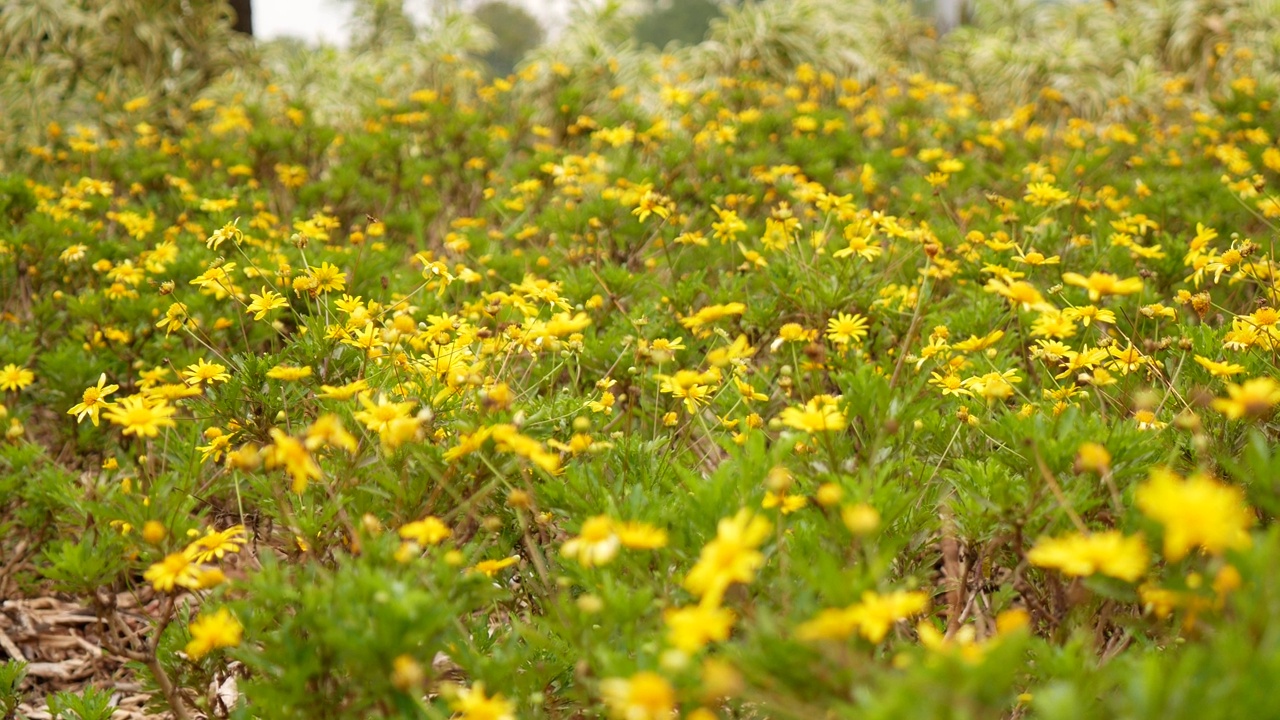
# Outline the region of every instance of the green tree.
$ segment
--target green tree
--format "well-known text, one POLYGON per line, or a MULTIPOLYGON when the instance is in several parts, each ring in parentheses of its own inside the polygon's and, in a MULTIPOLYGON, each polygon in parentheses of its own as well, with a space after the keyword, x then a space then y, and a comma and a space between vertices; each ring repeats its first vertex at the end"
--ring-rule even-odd
POLYGON ((651 8, 637 19, 634 36, 640 43, 662 48, 673 42, 682 45, 698 44, 704 40, 711 20, 722 16, 721 3, 713 0, 651 0, 651 8))
POLYGON ((494 48, 482 58, 490 65, 495 75, 506 75, 512 72, 519 61, 532 49, 542 44, 545 36, 544 30, 535 18, 523 8, 501 0, 482 3, 474 12, 474 17, 487 27, 494 36, 494 48))

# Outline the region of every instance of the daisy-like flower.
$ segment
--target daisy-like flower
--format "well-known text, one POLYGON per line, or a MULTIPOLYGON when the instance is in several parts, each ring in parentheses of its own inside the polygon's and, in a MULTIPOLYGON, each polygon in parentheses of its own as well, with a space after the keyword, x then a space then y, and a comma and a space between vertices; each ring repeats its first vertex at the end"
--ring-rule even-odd
POLYGON ((1246 417, 1260 418, 1269 415, 1280 402, 1280 383, 1269 377, 1260 377, 1247 380, 1241 384, 1230 383, 1227 387, 1228 397, 1216 399, 1212 402, 1212 407, 1222 413, 1231 421, 1246 417))
POLYGON ((519 560, 518 556, 510 556, 502 559, 481 561, 471 568, 474 572, 479 573, 491 578, 495 576, 500 571, 515 564, 519 560))
POLYGON ((241 243, 243 239, 243 233, 236 226, 238 222, 239 218, 234 221, 226 224, 222 227, 212 233, 210 237, 206 239, 206 246, 210 249, 216 250, 221 244, 227 240, 231 240, 237 245, 241 243))
POLYGON ((1194 359, 1200 365, 1206 369, 1213 377, 1228 377, 1246 371, 1244 366, 1226 361, 1215 361, 1197 354, 1194 359))
POLYGON ((779 420, 788 427, 810 433, 843 430, 847 424, 845 416, 840 412, 835 398, 826 395, 813 398, 802 407, 787 407, 779 416, 779 420))
POLYGON ((380 395, 376 404, 367 393, 359 396, 359 401, 365 409, 354 413, 353 417, 365 425, 368 429, 381 435, 385 433, 399 420, 407 418, 414 405, 412 401, 396 403, 388 401, 385 396, 380 395))
POLYGON ((211 385, 218 382, 225 382, 231 378, 225 366, 215 363, 210 363, 201 358, 194 364, 188 366, 181 374, 188 385, 198 385, 202 384, 211 385))
POLYGON ((620 541, 614 530, 612 520, 606 516, 596 516, 584 521, 579 536, 570 540, 563 545, 561 551, 566 557, 574 558, 584 567, 601 566, 611 561, 620 547, 620 541))
POLYGON ((718 605, 729 587, 735 583, 750 583, 755 577, 755 572, 764 563, 764 556, 758 549, 767 540, 772 526, 766 518, 753 514, 750 510, 742 509, 734 517, 720 519, 717 528, 717 536, 703 547, 698 561, 690 570, 684 581, 684 587, 702 599, 703 604, 718 605))
POLYGON ((287 306, 288 302, 283 296, 263 286, 260 294, 250 294, 251 302, 246 309, 246 314, 252 314, 254 320, 263 320, 267 314, 273 310, 287 306))
POLYGON ((368 383, 364 380, 357 380, 345 385, 339 386, 321 385, 320 392, 316 396, 323 399, 344 400, 348 400, 368 389, 368 383))
POLYGON ((345 290, 345 274, 338 268, 325 261, 320 267, 308 269, 308 275, 313 284, 313 289, 317 292, 340 292, 345 290))
POLYGON ((267 371, 267 377, 284 381, 294 381, 309 377, 312 373, 312 368, 309 366, 303 366, 299 367, 284 365, 278 365, 267 371))
POLYGON ((642 522, 634 521, 616 523, 613 528, 623 546, 630 549, 658 549, 666 546, 668 539, 667 531, 642 522))
POLYGON ((88 247, 82 244, 73 244, 67 248, 60 254, 59 259, 64 263, 69 264, 77 262, 85 257, 88 247))
POLYGON ((867 336, 868 320, 860 314, 838 313, 836 317, 828 320, 826 336, 828 340, 839 345, 846 345, 852 343, 859 343, 867 336))
POLYGON ((646 671, 637 673, 629 678, 607 678, 601 682, 601 691, 610 712, 610 717, 616 720, 669 720, 674 717, 676 700, 675 690, 665 678, 653 672, 646 671))
POLYGON ((1205 474, 1197 474, 1185 479, 1169 470, 1157 468, 1151 471, 1149 481, 1138 487, 1135 495, 1138 509, 1164 526, 1164 555, 1170 561, 1177 562, 1197 547, 1217 556, 1228 549, 1248 548, 1252 542, 1248 530, 1256 520, 1240 487, 1223 483, 1205 474))
POLYGON ((410 522, 400 528, 398 534, 403 539, 415 542, 422 546, 434 546, 449 538, 452 530, 443 522, 434 516, 427 516, 421 520, 410 522))
POLYGON ((1074 534, 1060 538, 1041 538, 1026 555, 1028 561, 1037 567, 1054 568, 1069 576, 1089 576, 1095 574, 1102 574, 1130 582, 1135 582, 1144 575, 1149 561, 1149 552, 1141 536, 1126 536, 1115 530, 1088 534, 1074 534))
POLYGON ((1066 191, 1055 186, 1050 183, 1030 183, 1023 200, 1036 207, 1055 207, 1065 204, 1070 198, 1070 194, 1066 191))
POLYGON ((668 629, 667 638, 671 645, 687 653, 694 653, 709 643, 727 640, 736 618, 733 612, 728 609, 702 604, 692 606, 668 609, 663 614, 663 619, 668 629))
POLYGON ((476 682, 469 688, 461 688, 455 691, 455 696, 449 703, 451 709, 456 713, 457 720, 515 720, 515 705, 500 694, 486 696, 483 682, 476 682))
POLYGON ((120 399, 119 403, 109 407, 104 417, 113 424, 124 427, 123 434, 141 437, 157 437, 160 427, 172 427, 176 424, 172 417, 177 411, 162 400, 152 400, 142 395, 134 395, 120 399))
POLYGON ((651 215, 656 215, 665 220, 672 213, 667 205, 668 199, 662 195, 649 190, 640 197, 635 208, 631 211, 641 223, 651 215))
POLYGON ((188 545, 186 552, 195 562, 203 563, 221 559, 227 553, 238 553, 241 547, 246 541, 243 535, 245 529, 243 525, 234 525, 220 532, 212 529, 207 530, 206 534, 188 545))
POLYGON ((292 479, 292 491, 299 494, 304 491, 310 479, 319 479, 322 475, 321 469, 311 456, 303 443, 276 428, 272 428, 270 433, 274 442, 267 449, 266 459, 268 468, 284 468, 292 479))
POLYGON ((944 375, 937 372, 932 372, 929 384, 939 388, 944 396, 972 396, 972 392, 968 389, 964 387, 963 379, 953 373, 949 373, 944 375))
POLYGON ((212 614, 201 614, 188 626, 192 638, 185 647, 185 651, 189 658, 198 661, 210 652, 217 649, 238 646, 242 639, 243 628, 236 618, 224 607, 212 614))
POLYGON ((1097 302, 1101 297, 1113 295, 1127 295, 1139 293, 1143 290, 1143 283, 1140 277, 1121 279, 1112 274, 1103 272, 1093 272, 1088 277, 1072 272, 1062 274, 1062 279, 1065 284, 1076 286, 1086 289, 1091 302, 1097 302))
POLYGON ((119 389, 117 384, 105 385, 106 379, 105 372, 100 377, 96 386, 85 389, 82 395, 82 401, 68 410, 67 414, 76 415, 77 422, 82 422, 85 416, 89 416, 94 426, 99 426, 99 414, 102 409, 110 407, 114 404, 104 398, 119 389))
POLYGON ((0 390, 13 391, 18 391, 33 383, 35 378, 34 373, 29 370, 17 366, 13 364, 6 364, 0 371, 0 390))
POLYGON ((160 321, 156 323, 156 327, 164 328, 167 335, 181 329, 189 320, 188 310, 185 304, 176 302, 171 304, 160 321))
POLYGON ((177 588, 197 589, 200 585, 201 568, 193 562, 192 556, 185 552, 170 553, 161 561, 150 566, 144 574, 144 579, 151 583, 156 590, 162 592, 172 592, 177 588))

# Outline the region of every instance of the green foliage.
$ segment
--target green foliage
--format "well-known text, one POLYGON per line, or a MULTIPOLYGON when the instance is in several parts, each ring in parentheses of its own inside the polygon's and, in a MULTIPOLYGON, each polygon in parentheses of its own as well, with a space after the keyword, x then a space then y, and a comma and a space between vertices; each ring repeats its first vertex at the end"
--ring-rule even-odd
POLYGON ((651 7, 636 21, 634 33, 638 42, 662 49, 673 43, 684 45, 694 45, 703 41, 712 20, 721 16, 721 5, 711 0, 684 0, 680 2, 653 2, 651 7))
POLYGON ((27 663, 22 661, 10 659, 0 665, 0 709, 6 717, 16 717, 17 708, 23 699, 19 689, 25 677, 27 663))
POLYGON ((112 693, 108 690, 101 690, 89 685, 78 693, 65 691, 56 693, 50 696, 48 704, 50 713, 59 720, 108 720, 114 715, 114 709, 111 704, 112 693))
MULTIPOLYGON (((1218 49, 1213 20, 1185 24, 1164 5, 1005 8, 976 29, 934 40, 905 3, 761 2, 726 8, 700 46, 644 48, 626 3, 582 11, 563 35, 533 50, 511 78, 481 72, 498 27, 458 12, 415 27, 400 2, 365 2, 364 53, 269 44, 191 97, 156 93, 148 106, 112 85, 80 111, 83 128, 36 123, 0 172, 0 592, 24 597, 54 593, 92 608, 103 651, 125 660, 159 711, 244 718, 634 717, 1176 717, 1275 714, 1263 680, 1276 672, 1279 477, 1275 217, 1277 90, 1265 73, 1270 39, 1218 49), (1132 25, 1147 12, 1178 32, 1164 53, 1132 25)), ((48 698, 51 715, 101 717, 108 701, 95 689, 48 698)), ((0 669, 0 708, 16 708, 20 668, 0 669)), ((59 85, 20 73, 38 95, 59 85)))
POLYGON ((493 47, 483 58, 496 76, 504 76, 512 72, 520 61, 533 49, 544 42, 545 33, 538 21, 524 9, 509 2, 494 0, 482 4, 473 10, 474 17, 487 28, 494 38, 493 47))

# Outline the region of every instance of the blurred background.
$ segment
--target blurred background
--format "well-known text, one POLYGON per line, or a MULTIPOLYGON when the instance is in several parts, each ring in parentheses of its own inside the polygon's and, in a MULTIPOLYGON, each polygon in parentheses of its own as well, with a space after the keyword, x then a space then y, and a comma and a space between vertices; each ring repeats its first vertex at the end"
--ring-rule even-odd
POLYGON ((1190 84, 1191 101, 1238 77, 1271 77, 1280 71, 1280 0, 224 0, 24 0, 0 5, 0 167, 33 160, 21 151, 41 138, 50 122, 101 128, 125 121, 165 124, 196 100, 260 105, 273 99, 307 107, 318 120, 340 127, 380 100, 461 81, 481 93, 484 83, 518 73, 523 81, 503 90, 536 110, 547 102, 549 83, 567 84, 587 99, 621 88, 637 103, 657 103, 675 87, 695 98, 735 76, 788 82, 798 69, 862 83, 917 74, 970 95, 976 107, 1015 107, 1048 95, 1078 116, 1099 121, 1139 118, 1170 100, 1170 83, 1190 84))

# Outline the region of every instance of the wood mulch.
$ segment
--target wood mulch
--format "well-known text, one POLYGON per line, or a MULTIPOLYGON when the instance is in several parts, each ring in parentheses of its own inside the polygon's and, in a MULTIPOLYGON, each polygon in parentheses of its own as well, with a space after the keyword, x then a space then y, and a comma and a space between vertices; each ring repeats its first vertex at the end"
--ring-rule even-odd
MULTIPOLYGON (((88 686, 110 691, 115 712, 111 720, 158 720, 171 718, 170 714, 148 712, 152 697, 122 659, 103 651, 98 640, 100 621, 91 607, 49 596, 33 598, 7 599, 0 603, 0 660, 18 659, 28 662, 26 678, 21 687, 26 699, 18 708, 18 717, 33 720, 51 720, 46 698, 54 692, 67 691, 77 692, 88 686)), ((120 593, 114 600, 127 623, 131 614, 140 619, 145 608, 139 604, 150 599, 131 593, 120 593)))

